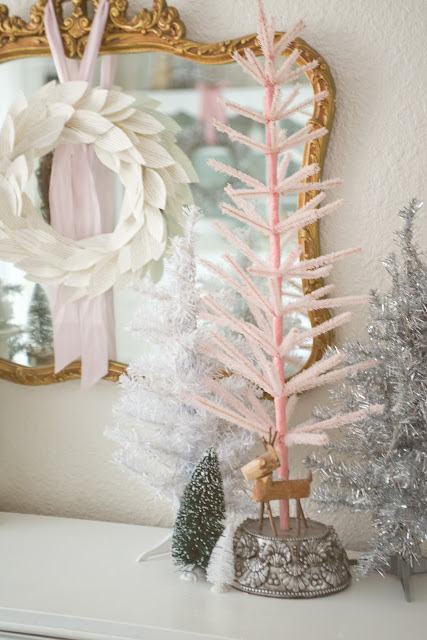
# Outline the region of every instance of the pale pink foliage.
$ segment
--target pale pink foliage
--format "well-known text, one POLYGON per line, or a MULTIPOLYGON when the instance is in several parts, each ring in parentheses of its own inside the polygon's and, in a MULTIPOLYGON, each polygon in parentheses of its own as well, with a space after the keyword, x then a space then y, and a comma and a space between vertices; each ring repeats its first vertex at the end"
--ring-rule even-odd
MULTIPOLYGON (((349 321, 352 313, 345 312, 310 329, 293 328, 278 342, 273 330, 273 318, 282 318, 293 313, 344 307, 368 301, 366 296, 323 298, 334 289, 330 284, 288 302, 284 301, 282 279, 295 287, 295 278, 312 279, 329 276, 335 262, 358 252, 358 248, 341 250, 309 260, 299 260, 303 249, 297 245, 279 266, 260 258, 246 242, 218 222, 215 227, 229 242, 250 260, 251 266, 245 270, 229 255, 224 256, 231 273, 203 259, 203 265, 246 300, 253 317, 253 322, 234 317, 221 303, 208 296, 204 299, 209 310, 201 316, 206 320, 231 329, 244 337, 251 350, 252 358, 242 351, 234 342, 214 331, 204 348, 227 368, 241 375, 275 398, 287 398, 286 420, 290 418, 296 406, 299 394, 322 385, 335 383, 358 370, 375 366, 375 361, 343 367, 343 356, 336 354, 320 361, 286 381, 278 373, 273 360, 292 361, 290 350, 349 321), (255 278, 267 278, 269 297, 261 290, 255 278)), ((295 50, 276 68, 275 61, 303 30, 305 24, 301 21, 276 41, 274 23, 266 18, 259 0, 258 40, 265 59, 262 63, 249 48, 244 51, 244 56, 237 52, 233 56, 236 62, 261 85, 273 91, 269 110, 260 113, 227 100, 223 104, 236 113, 265 125, 269 132, 269 142, 256 141, 225 124, 215 121, 215 127, 236 141, 269 157, 284 153, 277 167, 277 180, 272 186, 219 161, 210 160, 209 164, 216 170, 238 179, 245 184, 245 188, 226 187, 226 192, 235 205, 222 203, 222 213, 237 219, 268 237, 282 237, 282 248, 295 232, 333 212, 343 203, 338 200, 319 207, 325 197, 324 191, 339 184, 340 180, 306 181, 319 172, 319 165, 312 163, 287 176, 291 156, 290 149, 326 135, 327 130, 308 125, 290 136, 277 125, 279 121, 326 97, 325 91, 293 106, 299 92, 298 83, 284 100, 281 95, 281 85, 292 81, 318 65, 316 61, 295 69, 294 64, 301 52, 295 50), (320 191, 308 203, 275 225, 264 219, 248 201, 254 198, 299 194, 309 191, 320 191)), ((218 402, 199 397, 190 401, 231 422, 266 435, 276 426, 257 397, 250 389, 247 393, 247 404, 237 399, 217 381, 206 380, 206 385, 217 396, 218 402)), ((289 446, 296 444, 324 444, 328 439, 326 430, 359 420, 367 413, 381 411, 383 407, 375 406, 357 412, 320 421, 310 420, 297 426, 282 439, 282 444, 289 446)))

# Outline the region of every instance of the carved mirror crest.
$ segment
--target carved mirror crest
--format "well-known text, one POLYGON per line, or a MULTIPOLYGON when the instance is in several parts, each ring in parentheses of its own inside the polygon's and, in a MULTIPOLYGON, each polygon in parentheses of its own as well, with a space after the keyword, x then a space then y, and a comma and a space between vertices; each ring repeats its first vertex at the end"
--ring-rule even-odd
MULTIPOLYGON (((211 226, 211 219, 221 216, 218 203, 223 197, 223 179, 205 164, 211 155, 244 170, 246 162, 257 162, 220 134, 213 133, 210 125, 217 94, 256 109, 260 107, 261 89, 240 73, 232 59, 232 52, 250 47, 256 55, 261 55, 255 34, 217 43, 201 43, 185 39, 185 26, 175 8, 168 7, 165 0, 154 0, 152 8, 128 18, 127 0, 110 0, 109 16, 101 47, 101 54, 119 54, 115 84, 133 95, 147 94, 160 102, 160 109, 173 117, 181 127, 177 142, 191 159, 201 182, 193 187, 193 197, 205 214, 200 251, 211 259, 219 258, 224 251, 219 239, 205 233, 211 226)), ((22 273, 7 263, 0 262, 0 378, 24 384, 46 384, 80 377, 80 362, 74 362, 58 374, 54 375, 52 350, 42 344, 32 349, 28 339, 31 322, 38 322, 38 331, 49 335, 49 291, 25 280, 22 273)), ((46 0, 41 0, 31 8, 29 22, 10 16, 6 5, 0 5, 0 62, 0 80, 4 105, 0 118, 4 116, 17 91, 21 88, 27 96, 56 75, 44 29, 43 17, 46 0)), ((331 73, 324 59, 300 38, 284 53, 288 57, 295 46, 302 52, 296 63, 300 66, 318 59, 319 67, 307 73, 302 89, 308 95, 326 90, 329 97, 316 103, 304 115, 305 120, 285 123, 288 129, 310 122, 316 128, 326 127, 330 132, 334 115, 335 91, 331 73)), ((71 15, 65 14, 62 0, 53 0, 67 57, 82 57, 92 22, 93 6, 83 0, 72 0, 71 15)), ((129 292, 115 292, 118 362, 110 362, 108 380, 117 380, 135 353, 136 346, 124 328, 141 302, 129 292)), ((328 141, 328 135, 305 144, 296 160, 303 166, 315 161, 323 168, 328 141)), ((333 342, 332 333, 316 337, 299 359, 296 370, 313 364, 333 342)), ((299 234, 299 241, 303 247, 303 260, 320 256, 318 222, 304 228, 299 234)), ((315 326, 329 318, 329 310, 313 311, 302 321, 315 326)), ((34 194, 38 193, 41 216, 43 208, 43 174, 47 164, 42 162, 38 175, 39 183, 32 186, 34 194)), ((307 293, 324 285, 321 279, 301 281, 301 292, 307 293)), ((299 195, 290 205, 301 207, 316 194, 312 191, 299 195)), ((308 181, 317 182, 322 176, 316 173, 308 181)), ((258 169, 261 179, 266 168, 260 165, 258 169)), ((222 115, 233 124, 232 113, 222 115)))

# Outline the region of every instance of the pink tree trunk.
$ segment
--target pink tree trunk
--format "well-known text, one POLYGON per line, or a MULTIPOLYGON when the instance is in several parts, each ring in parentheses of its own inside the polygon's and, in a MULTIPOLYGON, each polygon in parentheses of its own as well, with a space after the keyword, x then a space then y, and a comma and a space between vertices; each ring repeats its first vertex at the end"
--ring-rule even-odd
MULTIPOLYGON (((278 397, 274 399, 276 427, 278 435, 276 446, 282 459, 282 464, 278 471, 279 478, 289 479, 288 449, 283 442, 286 434, 286 397, 278 397)), ((271 229, 279 223, 279 209, 280 195, 274 191, 277 185, 278 154, 269 153, 268 158, 268 182, 271 192, 269 198, 269 224, 271 229)), ((273 268, 279 268, 281 259, 280 234, 270 235, 270 260, 273 268)), ((289 512, 289 500, 280 500, 280 528, 288 531, 290 527, 289 512)), ((273 320, 273 329, 275 344, 280 345, 283 338, 283 317, 274 315, 273 320)), ((265 114, 268 119, 270 115, 274 91, 274 85, 267 85, 265 97, 265 114)), ((284 359, 280 357, 274 357, 274 363, 281 382, 284 383, 284 359)), ((266 125, 266 142, 271 147, 272 139, 272 133, 271 129, 274 125, 270 121, 266 125)), ((277 278, 278 290, 282 292, 282 278, 277 278)))

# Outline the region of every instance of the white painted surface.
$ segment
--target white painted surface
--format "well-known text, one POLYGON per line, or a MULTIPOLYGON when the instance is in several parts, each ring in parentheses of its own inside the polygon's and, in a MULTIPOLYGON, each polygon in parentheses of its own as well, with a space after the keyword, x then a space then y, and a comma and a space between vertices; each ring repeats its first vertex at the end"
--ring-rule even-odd
POLYGON ((0 519, 0 632, 36 633, 48 637, 88 640, 99 638, 106 640, 203 640, 263 640, 268 630, 286 628, 287 635, 304 640, 341 640, 422 638, 427 620, 425 602, 427 595, 427 575, 412 577, 413 603, 405 603, 400 583, 396 578, 375 576, 352 584, 346 591, 331 596, 306 600, 283 600, 249 595, 232 590, 224 594, 212 594, 209 583, 189 583, 180 580, 168 556, 138 564, 134 560, 139 552, 165 535, 165 529, 91 521, 2 513, 0 519))
MULTIPOLYGON (((427 60, 425 53, 426 4, 424 0, 357 0, 329 0, 323 3, 316 0, 265 0, 265 7, 275 16, 278 29, 285 29, 301 16, 308 24, 304 38, 323 55, 331 67, 337 86, 337 113, 326 166, 326 177, 341 177, 345 184, 335 193, 348 201, 343 210, 322 223, 322 246, 325 251, 357 245, 363 246, 364 254, 338 265, 334 277, 338 295, 367 293, 371 287, 386 288, 388 281, 380 261, 393 247, 393 232, 398 226, 396 211, 413 196, 426 197, 426 171, 425 83, 427 60)), ((2 417, 0 435, 0 507, 4 509, 149 524, 170 524, 170 512, 155 502, 149 492, 113 467, 110 461, 113 444, 103 438, 104 425, 109 422, 111 405, 118 392, 111 383, 101 382, 88 393, 80 394, 78 382, 41 388, 28 388, 0 382, 2 417)), ((188 37, 196 40, 213 41, 254 32, 255 24, 252 0, 216 1, 173 0, 187 26, 188 37)), ((334 524, 346 544, 354 548, 363 547, 370 531, 362 518, 344 513, 334 516, 334 524)), ((352 324, 339 334, 339 341, 354 333, 362 335, 364 311, 357 311, 352 324)), ((326 401, 326 392, 320 391, 307 396, 300 411, 308 416, 312 404, 326 401)), ((25 16, 31 1, 11 2, 12 12, 25 16)), ((426 246, 427 224, 424 212, 419 244, 426 246)), ((297 465, 307 452, 300 449, 293 454, 297 465)))

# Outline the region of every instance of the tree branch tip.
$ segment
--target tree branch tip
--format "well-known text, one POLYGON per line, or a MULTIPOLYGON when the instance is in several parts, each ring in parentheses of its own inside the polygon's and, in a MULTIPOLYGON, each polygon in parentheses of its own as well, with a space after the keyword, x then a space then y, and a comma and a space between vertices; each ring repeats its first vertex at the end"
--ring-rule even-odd
POLYGON ((373 413, 382 414, 384 413, 385 405, 383 404, 379 405, 373 405, 371 409, 372 414, 373 413))

